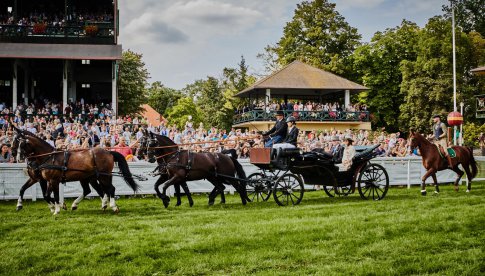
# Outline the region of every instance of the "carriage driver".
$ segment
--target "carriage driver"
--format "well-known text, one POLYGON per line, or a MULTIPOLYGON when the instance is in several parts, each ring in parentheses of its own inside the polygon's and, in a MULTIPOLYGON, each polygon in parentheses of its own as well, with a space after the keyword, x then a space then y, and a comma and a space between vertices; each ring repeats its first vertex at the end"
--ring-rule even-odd
POLYGON ((277 121, 276 122, 273 128, 263 134, 263 136, 269 137, 269 140, 265 143, 265 147, 272 147, 275 143, 280 143, 285 140, 287 134, 287 130, 288 126, 284 120, 284 115, 283 111, 277 111, 276 116, 277 121))
POLYGON ((297 146, 297 142, 299 131, 299 130, 296 126, 296 120, 293 116, 289 116, 286 121, 286 122, 288 126, 288 133, 286 137, 282 143, 278 143, 273 145, 273 148, 296 148, 297 146))
POLYGON ((434 139, 434 143, 437 145, 441 145, 443 147, 444 155, 446 158, 448 162, 448 167, 451 168, 453 167, 451 158, 448 153, 447 149, 448 147, 448 129, 445 123, 441 122, 441 118, 439 115, 435 115, 434 114, 433 119, 434 124, 432 130, 433 130, 433 134, 429 135, 428 138, 434 139))

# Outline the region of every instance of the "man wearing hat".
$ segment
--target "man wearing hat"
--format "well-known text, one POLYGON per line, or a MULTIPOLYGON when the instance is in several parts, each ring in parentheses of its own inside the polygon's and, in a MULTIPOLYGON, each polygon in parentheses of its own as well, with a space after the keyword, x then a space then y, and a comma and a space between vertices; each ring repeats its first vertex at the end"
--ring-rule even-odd
POLYGON ((340 142, 339 136, 335 135, 333 136, 332 137, 332 143, 333 145, 331 149, 331 153, 333 156, 332 160, 337 164, 342 162, 343 153, 344 149, 340 142))
POLYGON ((288 126, 284 120, 284 115, 283 111, 277 111, 276 116, 276 122, 273 128, 263 134, 263 136, 267 137, 270 139, 265 143, 265 147, 271 147, 275 144, 277 143, 281 143, 286 138, 288 126))
POLYGON ((286 136, 286 137, 282 143, 278 143, 273 145, 273 148, 296 148, 297 146, 297 140, 298 138, 299 130, 296 126, 296 120, 293 116, 289 116, 286 120, 288 132, 286 136))
POLYGON ((434 143, 439 146, 443 147, 443 153, 446 158, 448 162, 448 167, 452 169, 452 161, 447 151, 448 145, 448 129, 445 123, 442 122, 441 119, 440 115, 434 115, 433 118, 433 122, 434 122, 432 130, 433 132, 434 133, 427 137, 430 138, 434 139, 434 143))

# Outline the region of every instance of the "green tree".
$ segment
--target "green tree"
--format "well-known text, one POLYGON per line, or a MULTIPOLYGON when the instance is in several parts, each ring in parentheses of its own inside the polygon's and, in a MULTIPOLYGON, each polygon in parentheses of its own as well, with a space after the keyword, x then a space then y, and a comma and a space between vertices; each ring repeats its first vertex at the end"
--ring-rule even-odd
POLYGON ((138 114, 143 111, 141 106, 147 102, 146 90, 149 74, 142 59, 142 55, 131 51, 130 49, 122 53, 122 59, 119 64, 118 102, 119 114, 122 115, 133 115, 138 114))
MULTIPOLYGON (((429 131, 431 116, 436 113, 444 115, 453 110, 453 94, 451 26, 450 22, 443 17, 438 16, 430 19, 424 29, 419 32, 419 38, 416 49, 417 53, 416 61, 406 60, 401 63, 401 67, 403 79, 401 86, 401 93, 406 97, 400 109, 401 115, 399 116, 400 126, 407 128, 410 127, 423 131, 429 131)), ((473 46, 467 34, 461 32, 457 32, 457 70, 458 90, 463 92, 460 97, 464 96, 463 91, 469 91, 468 77, 472 58, 473 46)))
MULTIPOLYGON (((314 0, 312 1, 304 1, 297 6, 292 20, 286 24, 281 38, 275 47, 267 47, 267 50, 274 51, 278 58, 278 63, 282 65, 286 65, 296 60, 300 60, 309 64, 344 76, 349 70, 349 64, 347 59, 352 53, 358 45, 361 37, 356 28, 352 27, 346 22, 344 17, 335 10, 336 5, 325 0, 314 0)), ((266 55, 269 57, 273 56, 271 52, 266 55)))
POLYGON ((148 93, 148 104, 158 112, 161 114, 165 114, 166 110, 172 107, 176 104, 179 99, 183 97, 182 93, 180 91, 170 88, 164 86, 161 82, 158 81, 151 84, 147 91, 148 93))
POLYGON ((419 31, 419 27, 414 23, 404 20, 400 26, 382 32, 378 32, 372 37, 371 42, 358 47, 352 55, 352 59, 354 68, 354 72, 360 76, 359 81, 371 90, 365 92, 360 94, 360 101, 366 104, 375 118, 373 127, 385 127, 389 131, 395 131, 399 130, 398 119, 400 112, 399 108, 404 102, 404 96, 400 89, 402 78, 400 67, 401 62, 406 61, 416 61, 416 55, 415 44, 417 44, 419 31))
MULTIPOLYGON (((485 38, 485 0, 453 0, 455 8, 455 17, 457 26, 460 26, 464 32, 469 33, 472 31, 475 31, 479 33, 485 38)), ((443 10, 446 14, 446 18, 451 18, 452 12, 451 3, 447 5, 443 5, 443 10)))
POLYGON ((176 124, 179 130, 183 130, 188 119, 188 115, 192 116, 192 121, 194 122, 194 126, 197 126, 201 122, 203 117, 201 111, 197 107, 192 98, 188 97, 181 97, 177 102, 172 108, 167 109, 167 119, 170 125, 176 124))

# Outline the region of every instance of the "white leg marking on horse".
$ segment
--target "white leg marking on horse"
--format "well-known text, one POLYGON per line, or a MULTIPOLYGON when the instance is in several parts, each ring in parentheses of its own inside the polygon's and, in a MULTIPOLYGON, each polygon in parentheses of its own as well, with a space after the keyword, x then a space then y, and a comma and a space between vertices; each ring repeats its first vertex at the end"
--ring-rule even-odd
POLYGON ((48 207, 49 207, 51 213, 54 213, 55 211, 55 205, 52 203, 48 203, 48 207))
POLYGON ((117 211, 118 209, 115 202, 115 198, 113 197, 111 198, 110 199, 110 207, 114 210, 112 211, 117 211))
POLYGON ((20 206, 22 206, 22 200, 20 196, 18 199, 17 207, 20 206))
POLYGON ((55 203, 55 208, 54 215, 58 215, 60 212, 61 204, 55 203))
POLYGON ((108 197, 106 193, 102 199, 102 207, 103 209, 107 207, 108 203, 108 197))
POLYGON ((471 191, 468 189, 467 188, 466 193, 469 193, 471 191))
POLYGON ((77 207, 78 204, 84 199, 84 195, 80 195, 72 204, 71 208, 76 207, 77 207))
POLYGON ((426 192, 426 190, 421 190, 421 192, 426 192))

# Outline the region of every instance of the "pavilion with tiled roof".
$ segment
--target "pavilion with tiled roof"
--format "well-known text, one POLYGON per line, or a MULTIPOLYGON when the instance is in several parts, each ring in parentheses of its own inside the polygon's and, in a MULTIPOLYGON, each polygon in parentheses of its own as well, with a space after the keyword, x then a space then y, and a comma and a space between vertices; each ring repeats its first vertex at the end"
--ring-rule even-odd
MULTIPOLYGON (((258 81, 251 86, 236 94, 237 97, 248 98, 250 103, 255 100, 260 100, 268 104, 275 98, 279 99, 286 102, 290 99, 295 99, 310 98, 319 100, 321 102, 323 98, 330 96, 336 96, 344 99, 344 106, 350 105, 350 95, 353 93, 359 93, 368 89, 366 87, 346 79, 334 74, 298 61, 294 61, 285 67, 266 77, 258 81)), ((363 113, 355 114, 348 114, 348 112, 342 112, 336 117, 331 114, 317 113, 315 111, 307 116, 301 116, 302 120, 299 124, 299 128, 303 127, 311 129, 327 129, 331 128, 342 129, 349 128, 366 129, 370 129, 369 115, 366 111, 365 117, 363 113)), ((251 114, 239 114, 235 116, 234 123, 234 127, 239 127, 253 129, 259 128, 258 125, 264 129, 272 125, 271 116, 261 111, 250 110, 251 114)), ((307 113, 302 113, 302 115, 307 115, 307 113)), ((287 112, 289 116, 291 112, 287 112)))

